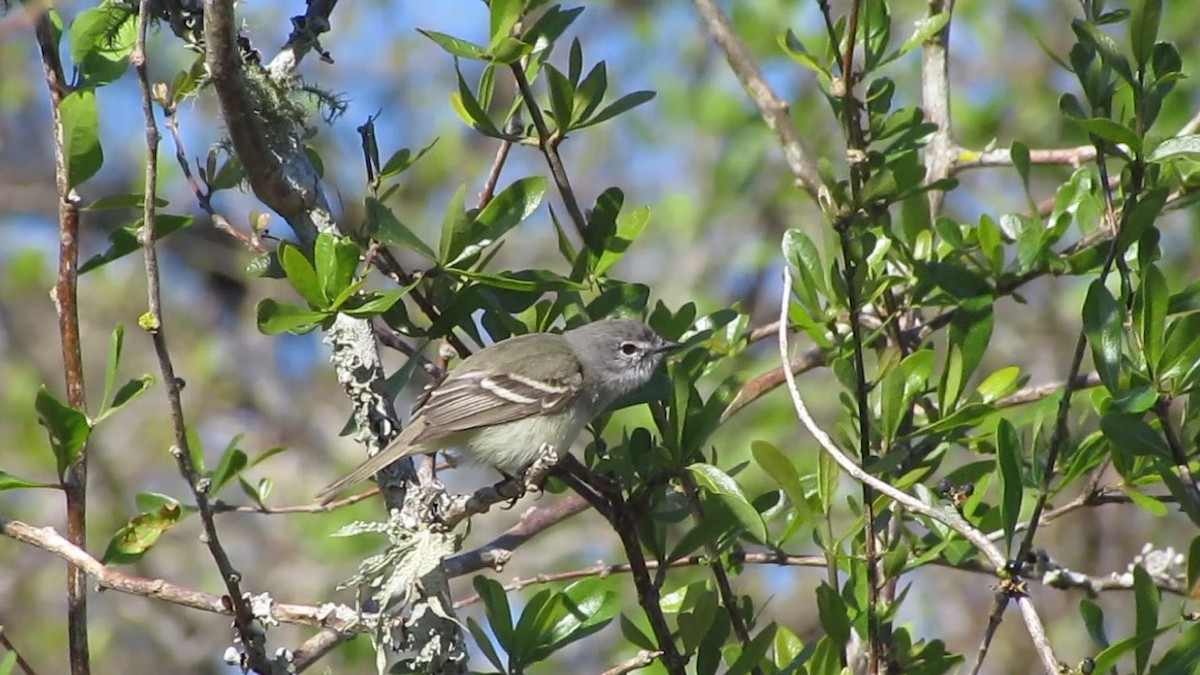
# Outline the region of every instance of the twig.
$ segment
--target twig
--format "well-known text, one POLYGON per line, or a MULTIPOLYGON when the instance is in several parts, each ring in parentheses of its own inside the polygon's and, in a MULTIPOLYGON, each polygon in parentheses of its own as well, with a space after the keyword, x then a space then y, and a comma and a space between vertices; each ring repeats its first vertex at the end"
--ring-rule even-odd
POLYGON ((1160 397, 1156 402, 1153 409, 1161 424, 1166 442, 1179 474, 1186 495, 1192 503, 1193 511, 1200 512, 1200 491, 1197 487, 1195 479, 1190 469, 1187 454, 1171 421, 1169 413, 1169 401, 1164 397, 1160 397))
POLYGON ((24 658, 4 633, 4 626, 0 624, 0 643, 9 651, 15 655, 15 661, 17 666, 28 675, 36 675, 36 671, 33 668, 24 658))
MULTIPOLYGON (((578 202, 557 149, 563 139, 565 130, 561 128, 552 133, 549 129, 534 93, 525 75, 523 66, 519 63, 514 63, 511 67, 518 88, 538 135, 539 148, 544 156, 568 213, 585 246, 589 243, 587 220, 578 202)), ((559 120, 560 127, 565 123, 559 120)))
MULTIPOLYGON (((743 650, 750 648, 751 636, 739 609, 738 597, 733 590, 716 544, 711 537, 705 540, 705 547, 709 557, 709 564, 719 596, 728 616, 734 633, 741 643, 743 650)), ((684 470, 678 476, 696 527, 702 526, 705 521, 698 494, 698 487, 690 472, 684 470)), ((751 668, 751 672, 760 675, 763 671, 756 665, 751 668)))
POLYGON ((254 614, 242 593, 239 574, 234 568, 219 539, 207 493, 208 481, 200 476, 192 460, 181 401, 180 387, 167 346, 164 318, 161 305, 159 269, 155 241, 157 182, 157 154, 160 137, 154 116, 151 87, 147 74, 145 44, 151 0, 140 0, 136 43, 130 59, 138 78, 145 126, 146 160, 143 207, 143 224, 137 236, 144 250, 148 303, 147 319, 142 322, 151 338, 159 365, 170 409, 176 444, 171 448, 183 477, 192 490, 203 525, 204 539, 224 581, 234 613, 236 632, 245 649, 246 665, 257 673, 272 673, 273 669, 265 650, 265 638, 260 627, 256 629, 254 614))
POLYGON ((247 248, 257 253, 265 253, 267 250, 255 232, 245 233, 235 227, 223 216, 216 211, 211 202, 211 188, 207 185, 202 188, 192 171, 186 155, 185 145, 180 132, 176 107, 172 104, 162 106, 165 118, 165 127, 169 130, 176 150, 175 157, 201 209, 208 214, 214 227, 239 241, 247 248))
MULTIPOLYGON (((79 224, 78 196, 70 186, 64 143, 64 130, 60 108, 63 98, 69 92, 47 8, 39 9, 34 25, 50 99, 54 135, 55 177, 58 196, 59 246, 58 276, 53 297, 57 313, 63 363, 67 402, 74 409, 86 413, 86 405, 77 302, 79 224)), ((87 675, 90 671, 90 654, 88 638, 87 588, 82 570, 68 566, 66 581, 69 661, 72 675, 87 675)), ((67 514, 67 530, 69 541, 86 549, 87 464, 89 452, 86 444, 66 468, 62 478, 67 514)))
POLYGON ((601 675, 623 675, 632 671, 647 667, 663 654, 661 651, 655 651, 641 650, 633 657, 602 672, 601 675))
POLYGON ((365 491, 325 504, 312 503, 275 507, 271 507, 260 504, 241 505, 227 503, 220 499, 214 500, 210 506, 214 514, 229 513, 253 513, 271 515, 309 513, 325 513, 345 507, 377 495, 381 492, 377 486, 365 491))
MULTIPOLYGON (((129 574, 103 564, 70 542, 50 527, 38 527, 0 516, 0 534, 48 552, 77 567, 90 576, 99 588, 162 601, 189 608, 224 615, 233 615, 233 610, 226 597, 189 588, 161 579, 147 578, 129 574)), ((342 605, 328 604, 320 606, 276 603, 271 605, 270 617, 282 623, 333 628, 338 631, 359 633, 371 631, 377 617, 373 614, 360 614, 359 610, 342 605)))
MULTIPOLYGON (((1054 382, 1025 388, 992 402, 994 406, 999 409, 1018 406, 1038 401, 1058 393, 1066 388, 1066 382, 1054 382)), ((1078 375, 1070 385, 1075 391, 1097 387, 1102 384, 1098 373, 1091 372, 1078 375)))
MULTIPOLYGON (((846 456, 833 441, 816 423, 809 412, 796 383, 796 379, 789 369, 784 369, 786 382, 794 408, 801 422, 817 441, 821 448, 830 455, 841 468, 856 481, 870 483, 874 489, 903 505, 908 510, 932 519, 945 525, 968 541, 988 559, 997 574, 1005 568, 1007 561, 1002 552, 981 532, 969 524, 956 512, 927 504, 896 488, 865 471, 846 456)), ((1041 621, 1031 603, 1019 603, 1031 636, 1048 675, 1055 675, 1058 671, 1058 663, 1041 627, 1041 621)), ((784 280, 780 311, 779 354, 786 361, 790 350, 785 326, 792 278, 790 269, 785 265, 783 274, 784 280)))
POLYGON ((448 505, 440 511, 440 525, 448 531, 453 529, 464 520, 474 515, 485 513, 495 504, 520 498, 526 494, 539 492, 546 478, 559 461, 559 456, 554 447, 548 444, 543 444, 535 460, 519 478, 507 479, 495 485, 481 488, 469 495, 458 495, 449 499, 448 505))
POLYGON ((293 665, 297 673, 305 671, 334 649, 343 643, 357 636, 353 634, 346 633, 330 628, 324 628, 293 650, 293 665))
POLYGON ((800 187, 807 191, 813 199, 819 201, 824 187, 810 152, 798 134, 788 111, 788 106, 775 92, 767 82, 744 44, 737 35, 728 19, 714 0, 692 0, 708 32, 725 56, 729 66, 757 107, 764 121, 777 137, 784 154, 785 160, 800 187))
POLYGON ((472 573, 488 567, 498 570, 502 569, 516 549, 541 532, 574 516, 587 510, 588 502, 578 494, 568 494, 550 507, 532 507, 522 515, 519 522, 488 543, 470 551, 464 552, 443 561, 443 567, 448 577, 456 577, 472 573))
MULTIPOLYGON (((930 183, 947 178, 954 169, 957 153, 954 141, 950 101, 950 80, 948 74, 948 59, 951 23, 948 19, 941 30, 926 40, 922 48, 921 89, 922 107, 928 120, 937 126, 924 150, 926 171, 925 182, 930 183)), ((943 12, 952 14, 955 0, 930 0, 928 14, 930 18, 943 12)), ((940 189, 928 192, 931 218, 936 218, 940 212, 945 195, 940 189)))
MULTIPOLYGON (((1042 149, 1029 149, 1029 163, 1036 165, 1066 165, 1076 168, 1095 159, 1097 150, 1093 144, 1068 148, 1042 149)), ((954 152, 953 172, 988 167, 1012 166, 1014 164, 1010 148, 997 148, 978 151, 957 147, 954 152)))
POLYGON ((476 209, 482 210, 492 199, 502 171, 512 146, 512 141, 505 139, 500 142, 496 154, 478 198, 476 209))

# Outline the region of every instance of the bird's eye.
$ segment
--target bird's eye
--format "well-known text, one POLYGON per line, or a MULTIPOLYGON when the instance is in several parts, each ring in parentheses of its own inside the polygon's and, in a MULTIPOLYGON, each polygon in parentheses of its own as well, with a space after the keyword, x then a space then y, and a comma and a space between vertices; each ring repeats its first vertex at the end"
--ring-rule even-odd
POLYGON ((637 344, 633 342, 622 342, 619 348, 622 354, 626 356, 635 356, 640 350, 637 344))

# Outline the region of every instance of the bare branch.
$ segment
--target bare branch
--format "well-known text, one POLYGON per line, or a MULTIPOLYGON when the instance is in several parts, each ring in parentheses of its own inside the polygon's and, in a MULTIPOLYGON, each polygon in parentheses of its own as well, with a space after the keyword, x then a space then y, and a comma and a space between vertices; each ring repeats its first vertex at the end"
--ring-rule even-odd
MULTIPOLYGON (((787 385, 795 411, 803 424, 818 442, 822 449, 830 455, 840 467, 856 481, 869 484, 876 490, 904 506, 908 510, 942 523, 960 535, 986 556, 997 574, 1005 568, 1007 561, 1002 552, 981 532, 969 524, 957 512, 927 504, 896 488, 865 471, 846 456, 817 424, 808 411, 790 368, 784 370, 787 385)), ((1058 672, 1057 661, 1041 627, 1041 621, 1032 605, 1026 602, 1020 604, 1029 631, 1048 675, 1054 675, 1058 672)), ((785 328, 792 281, 790 269, 784 265, 784 291, 782 295, 780 314, 779 349, 781 359, 787 361, 790 349, 785 328)))
POLYGON ((623 675, 632 671, 647 667, 663 654, 661 651, 655 651, 641 650, 633 657, 602 672, 602 675, 623 675))
MULTIPOLYGON (((50 100, 54 141, 55 175, 58 203, 59 247, 58 274, 53 296, 58 319, 67 402, 74 409, 86 413, 86 405, 77 300, 79 228, 79 197, 70 186, 64 136, 64 128, 60 108, 63 98, 69 93, 48 8, 43 6, 38 12, 34 25, 50 100)), ((66 584, 68 623, 67 627, 69 658, 72 675, 87 675, 90 671, 90 655, 88 639, 87 591, 83 572, 77 568, 68 566, 66 584)), ((68 537, 72 543, 86 549, 87 464, 89 453, 86 443, 63 473, 62 482, 66 504, 68 537)))
POLYGON ((731 69, 755 104, 768 127, 776 134, 784 154, 785 160, 800 187, 807 191, 819 203, 824 187, 810 152, 798 134, 788 111, 788 106, 775 92, 767 82, 745 46, 715 0, 692 0, 695 7, 711 37, 724 54, 731 69))
POLYGON ((499 570, 507 563, 516 549, 541 532, 588 509, 588 502, 578 494, 570 494, 565 496, 551 507, 534 507, 525 512, 518 523, 488 543, 471 551, 464 552, 443 561, 443 568, 449 577, 461 576, 475 572, 487 567, 499 570))
MULTIPOLYGON (((925 148, 926 183, 931 183, 949 177, 954 166, 957 152, 954 141, 950 101, 951 94, 948 73, 948 61, 951 21, 947 21, 941 30, 927 40, 923 45, 921 79, 922 108, 928 120, 938 126, 925 148)), ((953 13, 954 0, 930 0, 928 15, 932 17, 942 13, 953 13)), ((940 212, 945 193, 939 189, 928 192, 931 216, 935 218, 940 212)))
MULTIPOLYGON (((0 516, 0 534, 46 551, 79 568, 101 588, 162 601, 185 607, 230 616, 235 613, 226 597, 192 589, 163 580, 140 577, 106 566, 64 538, 51 527, 37 527, 0 516)), ((355 609, 342 605, 328 604, 319 606, 273 603, 268 617, 283 623, 331 628, 340 632, 360 633, 372 630, 377 617, 373 614, 361 614, 355 609)))
POLYGON ((4 633, 4 626, 0 624, 0 645, 2 645, 9 651, 15 655, 15 664, 27 675, 36 675, 36 672, 20 653, 4 633))

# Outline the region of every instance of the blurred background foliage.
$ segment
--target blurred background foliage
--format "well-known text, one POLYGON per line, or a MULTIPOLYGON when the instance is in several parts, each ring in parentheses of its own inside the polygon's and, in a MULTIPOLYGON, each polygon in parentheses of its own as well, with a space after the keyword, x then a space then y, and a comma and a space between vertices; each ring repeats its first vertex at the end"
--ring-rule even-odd
MULTIPOLYGON (((651 297, 673 308, 694 301, 701 315, 736 306, 758 327, 774 319, 781 288, 779 242, 787 228, 799 228, 823 246, 832 231, 784 165, 776 143, 686 2, 591 1, 568 35, 582 41, 589 62, 606 61, 612 91, 655 90, 658 97, 611 122, 573 134, 562 149, 576 192, 586 205, 611 185, 625 190, 627 209, 646 204, 652 213, 646 231, 612 274, 651 287, 651 297)), ((250 280, 244 271, 252 256, 238 242, 209 226, 171 157, 173 145, 166 140, 160 150, 163 198, 199 222, 164 241, 164 300, 189 420, 211 464, 234 442, 253 458, 275 447, 288 448, 247 471, 248 482, 272 481, 268 504, 298 504, 358 460, 361 450, 338 433, 349 414, 317 334, 265 336, 255 328, 254 307, 261 298, 283 294, 282 285, 250 280)), ((438 142, 407 174, 388 204, 424 241, 437 241, 445 206, 460 184, 472 203, 492 161, 497 143, 468 129, 447 104, 455 79, 452 60, 417 27, 487 43, 487 7, 474 0, 429 3, 378 1, 340 5, 322 42, 335 62, 308 59, 300 70, 306 81, 343 101, 345 113, 326 124, 311 104, 312 146, 323 161, 327 190, 341 221, 361 222, 366 183, 357 127, 374 114, 381 153, 438 142)), ((61 390, 61 363, 52 301, 57 231, 48 105, 35 43, 19 6, 0 18, 0 435, 5 472, 51 481, 54 466, 33 408, 39 385, 61 390)), ((1076 2, 961 2, 954 15, 950 67, 955 135, 965 148, 1006 147, 1015 139, 1032 148, 1076 146, 1088 139, 1058 111, 1058 95, 1078 87, 1046 52, 1063 57, 1076 39, 1069 28, 1076 2)), ((374 546, 369 540, 326 537, 349 520, 377 517, 379 505, 369 500, 327 515, 222 514, 219 522, 227 547, 249 585, 289 602, 319 603, 374 546)), ((225 620, 168 605, 103 592, 92 597, 92 645, 98 672, 231 672, 218 658, 229 638, 225 620)), ((172 443, 163 396, 141 396, 91 437, 90 549, 99 552, 111 534, 139 511, 137 492, 186 495, 166 448, 172 443)), ((807 44, 823 43, 825 31, 815 2, 739 0, 728 7, 737 30, 781 96, 812 151, 844 169, 842 135, 810 73, 789 59, 776 40, 789 26, 807 44)), ((1017 365, 1036 383, 1061 379, 1077 331, 1086 282, 1050 276, 997 303, 995 330, 980 373, 1017 365)), ((0 547, 0 624, 43 672, 65 672, 62 565, 45 554, 9 543, 0 547)), ((1124 570, 1145 543, 1185 549, 1193 527, 1182 514, 1156 518, 1128 505, 1085 509, 1044 528, 1060 562, 1097 576, 1124 570)), ((125 377, 156 371, 148 343, 135 327, 145 306, 141 262, 133 255, 89 274, 80 287, 88 399, 99 399, 105 354, 114 325, 127 326, 125 377)), ((919 637, 943 639, 952 652, 974 652, 994 596, 986 577, 928 567, 905 577, 912 591, 899 616, 919 637)), ((799 428, 784 393, 774 392, 735 415, 712 439, 727 467, 750 461, 737 480, 750 496, 775 488, 750 457, 750 441, 764 440, 786 451, 803 470, 815 468, 817 448, 799 428)), ((141 190, 144 152, 135 78, 128 73, 98 95, 105 166, 82 190, 84 201, 141 190)), ((497 577, 500 581, 623 561, 619 545, 601 518, 590 511, 528 543, 497 577)), ((737 578, 738 591, 758 597, 761 614, 811 641, 822 635, 815 599, 818 569, 748 565, 737 578)), ((1026 208, 1021 179, 1012 167, 962 172, 944 212, 963 223, 1026 208)), ((198 522, 191 518, 168 532, 153 553, 133 563, 130 572, 217 589, 216 570, 197 550, 198 522)), ((564 273, 548 211, 543 207, 506 240, 493 269, 548 267, 564 273)), ((1081 592, 1031 588, 1055 646, 1067 654, 1089 654, 1088 636, 1076 612, 1081 592)), ((1182 210, 1164 220, 1162 268, 1171 280, 1200 275, 1196 209, 1182 210)), ((599 672, 629 649, 615 625, 556 654, 539 672, 599 672)), ((223 136, 213 98, 202 94, 183 105, 178 114, 188 157, 203 157, 223 136)), ((255 47, 268 54, 286 38, 295 3, 252 3, 237 10, 255 47)), ((1167 1, 1159 38, 1175 42, 1185 66, 1200 63, 1200 4, 1167 1)), ((63 500, 53 491, 0 491, 0 511, 7 517, 62 529, 63 500)), ((1028 673, 1036 668, 1021 621, 1006 620, 985 673, 1028 673)), ((166 82, 195 58, 167 30, 151 34, 150 78, 166 82)), ((84 211, 82 260, 106 249, 108 233, 136 219, 130 210, 84 211)), ((832 426, 840 414, 831 373, 818 368, 800 378, 821 421, 832 426)), ((1164 104, 1157 128, 1172 134, 1200 109, 1200 89, 1185 83, 1164 104)), ((898 106, 920 105, 920 50, 890 66, 898 106)), ((214 207, 244 230, 264 207, 244 192, 226 189, 215 197, 214 207)), ((773 341, 767 339, 728 367, 747 379, 779 365, 773 341)), ((476 518, 467 548, 487 540, 519 518, 522 506, 476 518)), ((1030 195, 1045 200, 1071 174, 1071 167, 1034 167, 1030 195)), ((330 668, 370 667, 369 646, 359 639, 326 658, 330 668)), ((505 170, 506 179, 545 172, 534 148, 516 147, 505 170)), ((1112 620, 1130 630, 1129 594, 1120 591, 1097 598, 1112 620)), ((893 6, 895 26, 907 27, 926 13, 925 3, 903 2, 893 6)), ((465 470, 446 479, 463 490, 492 479, 485 472, 465 470)), ((276 644, 296 644, 304 633, 286 625, 271 633, 276 644)), ((231 504, 251 502, 233 483, 219 496, 231 504)), ((650 423, 648 412, 620 412, 628 426, 650 423)), ((68 2, 57 7, 67 23, 87 6, 68 2)), ((404 364, 401 354, 385 353, 389 373, 404 364)), ((478 81, 479 64, 463 62, 467 81, 478 81)), ((497 101, 512 99, 507 80, 497 83, 497 101)), ((700 569, 679 571, 679 582, 707 575, 700 569)), ((459 579, 455 597, 472 593, 469 579, 459 579)), ((270 233, 286 238, 287 228, 270 218, 270 233)), ((400 261, 418 266, 416 254, 402 250, 400 261)), ((707 394, 720 379, 697 383, 707 394)), ((565 69, 566 48, 552 60, 565 69)), ((631 593, 616 576, 611 588, 631 593)), ((412 391, 396 402, 405 410, 412 391)))

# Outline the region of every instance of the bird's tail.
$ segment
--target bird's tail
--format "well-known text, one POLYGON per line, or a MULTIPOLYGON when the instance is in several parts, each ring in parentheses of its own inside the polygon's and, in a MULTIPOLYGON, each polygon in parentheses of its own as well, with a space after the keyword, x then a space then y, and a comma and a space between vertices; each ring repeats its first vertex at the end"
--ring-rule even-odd
POLYGON ((347 475, 327 486, 317 493, 316 498, 319 504, 324 505, 332 501, 342 492, 352 486, 365 480, 394 461, 413 454, 417 450, 414 446, 403 444, 394 444, 366 460, 347 475))

